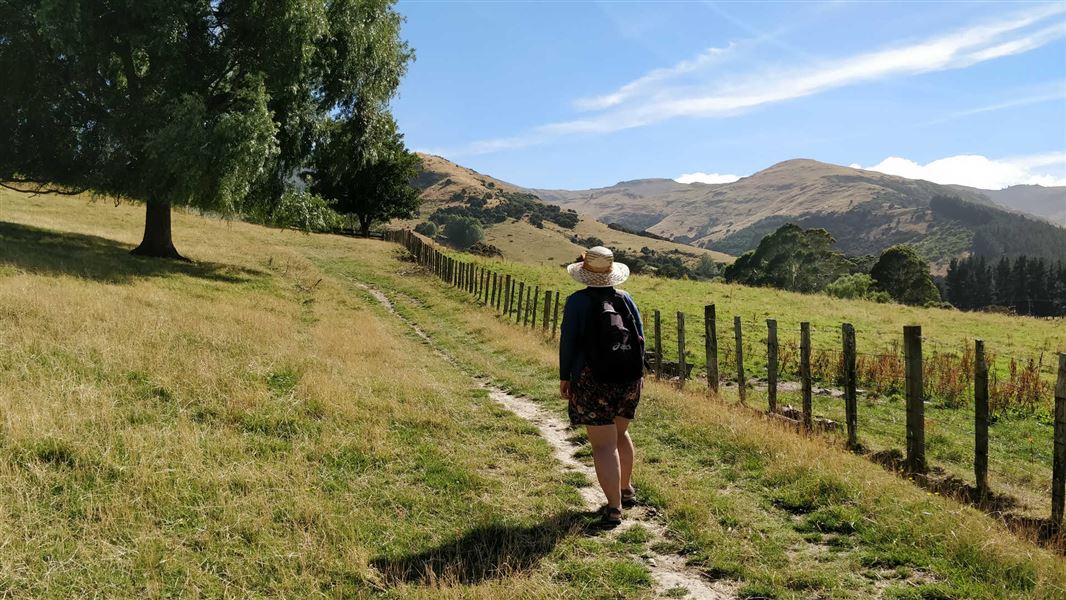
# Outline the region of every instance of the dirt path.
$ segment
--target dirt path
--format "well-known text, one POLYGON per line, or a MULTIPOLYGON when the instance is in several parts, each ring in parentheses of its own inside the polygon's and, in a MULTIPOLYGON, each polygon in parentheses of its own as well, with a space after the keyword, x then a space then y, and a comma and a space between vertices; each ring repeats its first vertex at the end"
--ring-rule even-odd
MULTIPOLYGON (((649 539, 641 555, 631 557, 645 564, 655 582, 654 591, 657 597, 720 600, 730 600, 735 598, 736 583, 709 580, 696 569, 686 565, 683 557, 676 554, 665 554, 652 549, 671 539, 662 520, 653 508, 638 506, 626 510, 624 524, 605 534, 616 537, 628 529, 638 525, 648 533, 649 539)), ((590 483, 579 489, 585 508, 591 511, 599 508, 603 502, 602 491, 591 483, 597 481, 593 467, 579 460, 575 455, 579 447, 570 442, 571 432, 567 423, 529 399, 507 393, 484 378, 474 377, 476 384, 487 390, 491 399, 535 426, 544 440, 553 448, 555 458, 560 462, 564 471, 579 473, 590 483)), ((387 295, 380 290, 361 282, 353 281, 355 286, 368 292, 388 311, 403 321, 420 337, 432 346, 435 352, 450 363, 461 368, 456 360, 438 347, 424 330, 398 313, 387 295)))

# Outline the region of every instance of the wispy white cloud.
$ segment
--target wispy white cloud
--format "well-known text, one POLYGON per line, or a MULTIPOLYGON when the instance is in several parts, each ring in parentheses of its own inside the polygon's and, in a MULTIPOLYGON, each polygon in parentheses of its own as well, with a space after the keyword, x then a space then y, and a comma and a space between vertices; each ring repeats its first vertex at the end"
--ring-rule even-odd
POLYGON ((736 44, 732 41, 727 47, 723 48, 712 47, 692 58, 684 60, 671 67, 655 69, 607 94, 588 98, 580 98, 575 101, 575 106, 582 110, 600 110, 612 107, 644 92, 656 84, 673 79, 686 74, 692 73, 717 62, 736 48, 736 44))
POLYGON ((644 126, 680 117, 710 118, 728 116, 765 105, 808 96, 859 83, 971 66, 981 62, 1029 51, 1066 36, 1066 23, 1060 18, 1048 26, 1047 21, 1066 12, 1066 4, 1056 3, 1036 7, 988 22, 922 41, 826 62, 811 68, 784 67, 743 78, 692 86, 678 86, 675 81, 679 75, 694 73, 714 57, 706 52, 672 67, 653 71, 607 94, 579 101, 580 106, 596 111, 585 118, 542 125, 515 136, 477 141, 451 154, 482 154, 534 145, 573 135, 606 133, 644 126))
POLYGON ((960 155, 943 158, 924 164, 900 157, 888 157, 876 165, 865 167, 855 164, 849 166, 914 179, 922 179, 936 183, 965 185, 985 189, 1001 189, 1009 186, 1022 184, 1052 186, 1066 186, 1066 152, 1050 152, 1039 154, 1000 159, 990 159, 981 155, 960 155))
POLYGON ((674 181, 685 184, 697 183, 712 184, 718 184, 731 183, 740 179, 740 176, 731 174, 706 173, 700 172, 696 172, 679 175, 674 181))
POLYGON ((984 113, 1007 109, 1040 104, 1056 101, 1062 102, 1066 100, 1066 82, 1061 82, 1056 85, 1058 91, 1047 93, 1040 93, 1017 97, 1004 101, 955 112, 934 120, 927 122, 927 124, 937 124, 984 113))

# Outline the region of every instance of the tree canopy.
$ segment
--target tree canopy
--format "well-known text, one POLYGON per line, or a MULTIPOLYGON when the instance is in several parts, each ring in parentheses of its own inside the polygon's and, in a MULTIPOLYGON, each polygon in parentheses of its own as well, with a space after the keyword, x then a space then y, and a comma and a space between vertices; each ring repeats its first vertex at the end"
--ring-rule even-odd
POLYGON ((804 229, 794 224, 786 224, 761 240, 756 250, 745 253, 723 271, 725 281, 760 286, 766 286, 807 293, 820 291, 838 278, 854 269, 854 265, 840 252, 833 250, 834 238, 824 229, 804 229))
POLYGON ((170 206, 183 205, 233 213, 250 201, 273 202, 280 198, 287 178, 308 159, 322 120, 382 111, 394 93, 413 53, 399 35, 401 20, 389 0, 116 0, 106 1, 0 0, 0 129, 0 183, 20 191, 92 192, 147 202, 145 236, 136 253, 178 257, 170 236, 170 206))
POLYGON ((885 250, 871 270, 870 274, 874 281, 874 290, 888 293, 895 301, 905 304, 922 306, 940 301, 940 294, 930 274, 928 265, 910 245, 896 245, 885 250))
POLYGON ((407 151, 392 116, 388 113, 355 115, 343 121, 330 121, 325 128, 327 132, 314 154, 314 170, 311 187, 315 192, 336 202, 334 208, 338 213, 356 218, 365 237, 372 224, 398 218, 410 218, 415 216, 421 201, 419 192, 411 186, 411 182, 417 175, 421 161, 416 154, 407 151))

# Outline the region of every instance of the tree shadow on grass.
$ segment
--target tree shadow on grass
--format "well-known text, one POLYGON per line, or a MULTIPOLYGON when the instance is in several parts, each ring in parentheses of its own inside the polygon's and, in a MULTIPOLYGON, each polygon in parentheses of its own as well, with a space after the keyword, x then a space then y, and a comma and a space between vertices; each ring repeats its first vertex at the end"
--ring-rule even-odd
POLYGON ((264 275, 260 271, 216 263, 182 261, 167 259, 139 257, 130 254, 132 246, 102 237, 69 232, 54 231, 21 224, 0 221, 0 267, 7 265, 30 273, 74 276, 110 283, 126 283, 136 279, 179 274, 226 283, 243 283, 253 277, 264 275))
POLYGON ((505 577, 531 569, 564 538, 581 532, 590 527, 590 518, 587 513, 566 511, 535 525, 525 526, 494 523, 475 527, 460 537, 417 553, 398 557, 378 557, 369 562, 379 573, 385 586, 403 583, 427 585, 454 584, 476 584, 486 580, 505 577))

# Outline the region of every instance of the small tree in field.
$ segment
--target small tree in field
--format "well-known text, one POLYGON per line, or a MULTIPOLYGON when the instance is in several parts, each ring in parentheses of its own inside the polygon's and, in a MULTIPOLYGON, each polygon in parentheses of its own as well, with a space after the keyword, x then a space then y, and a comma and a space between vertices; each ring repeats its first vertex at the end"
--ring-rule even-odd
POLYGON ((306 161, 314 145, 318 124, 329 116, 345 119, 358 106, 380 110, 394 93, 413 53, 399 37, 401 20, 389 0, 114 0, 108 1, 0 0, 0 184, 18 191, 76 193, 87 191, 146 202, 144 236, 134 253, 148 256, 181 258, 171 239, 171 206, 184 205, 225 213, 241 212, 251 201, 273 204, 281 197, 287 178, 306 161))
POLYGON ((417 175, 421 161, 416 154, 407 151, 393 118, 387 113, 357 114, 343 121, 334 121, 327 124, 325 140, 314 153, 314 173, 311 186, 315 192, 336 202, 334 209, 342 215, 348 215, 358 220, 363 236, 367 236, 373 223, 384 223, 397 218, 410 218, 415 217, 421 201, 419 192, 410 183, 417 175))

